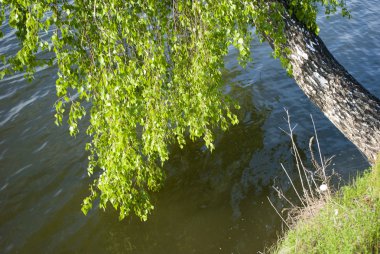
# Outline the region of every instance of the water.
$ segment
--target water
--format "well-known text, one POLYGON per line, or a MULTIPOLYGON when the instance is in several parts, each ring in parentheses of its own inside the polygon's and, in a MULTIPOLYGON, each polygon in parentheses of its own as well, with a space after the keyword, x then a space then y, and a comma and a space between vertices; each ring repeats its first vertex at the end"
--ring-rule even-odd
MULTIPOLYGON (((254 62, 243 70, 236 63, 236 52, 232 50, 226 59, 225 83, 230 94, 238 99, 242 108, 239 114, 240 124, 231 128, 228 132, 219 134, 216 141, 216 149, 211 155, 199 142, 191 143, 182 150, 174 147, 171 159, 164 167, 169 176, 163 189, 152 198, 156 208, 147 222, 143 223, 133 216, 121 222, 117 221, 117 213, 110 209, 105 212, 93 209, 87 217, 80 212, 81 201, 88 193, 89 180, 86 176, 87 155, 84 149, 87 138, 81 134, 75 139, 69 136, 67 126, 55 127, 53 105, 56 100, 54 82, 56 77, 54 67, 39 70, 34 81, 30 83, 26 82, 21 75, 10 77, 0 82, 0 253, 9 253, 255 253, 276 241, 276 234, 281 231, 281 221, 270 206, 266 197, 277 200, 271 188, 274 183, 286 186, 287 181, 280 167, 280 161, 292 170, 292 161, 289 151, 289 140, 278 128, 286 128, 284 107, 289 110, 296 128, 297 142, 301 148, 307 148, 308 139, 313 132, 309 114, 312 114, 317 126, 323 154, 327 157, 335 155, 333 167, 346 180, 368 166, 362 156, 307 99, 292 79, 288 78, 277 61, 270 58, 270 47, 252 42, 254 62)), ((354 18, 348 21, 336 14, 328 20, 320 18, 321 36, 333 54, 366 88, 379 97, 380 87, 377 80, 380 73, 380 20, 378 16, 380 7, 375 0, 367 1, 352 0, 348 2, 354 18)), ((17 41, 9 34, 0 41, 0 52, 16 50, 17 41)))

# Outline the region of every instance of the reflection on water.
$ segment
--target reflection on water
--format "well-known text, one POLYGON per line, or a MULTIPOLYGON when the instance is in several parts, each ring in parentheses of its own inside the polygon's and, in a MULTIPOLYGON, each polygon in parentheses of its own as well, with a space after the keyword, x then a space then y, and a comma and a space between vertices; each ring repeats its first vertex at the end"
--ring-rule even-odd
MULTIPOLYGON (((232 50, 226 58, 226 69, 223 73, 227 91, 238 100, 242 108, 239 113, 240 124, 223 133, 217 133, 215 152, 209 153, 200 142, 190 142, 183 150, 172 146, 172 157, 165 167, 168 176, 164 188, 152 197, 156 208, 146 224, 132 216, 119 223, 117 214, 110 209, 105 212, 94 210, 86 217, 80 211, 81 200, 88 194, 88 180, 86 172, 87 156, 83 148, 87 138, 82 134, 75 138, 70 137, 66 126, 55 127, 53 105, 56 99, 54 86, 55 68, 39 69, 34 81, 30 83, 24 81, 22 74, 10 77, 0 82, 0 253, 9 253, 255 253, 276 240, 276 233, 281 230, 281 221, 266 200, 267 195, 276 200, 271 187, 275 182, 284 186, 288 184, 279 164, 283 163, 292 171, 293 161, 289 152, 289 140, 278 128, 286 128, 283 107, 289 109, 294 124, 298 124, 296 130, 298 146, 304 149, 308 148, 308 139, 313 133, 309 114, 313 114, 317 127, 322 149, 326 157, 336 154, 333 167, 346 179, 357 170, 368 166, 361 155, 304 96, 292 79, 288 78, 277 61, 270 58, 270 48, 252 41, 254 61, 244 70, 236 64, 236 51, 232 50)), ((375 81, 380 74, 380 49, 377 44, 380 39, 379 5, 374 1, 353 0, 348 2, 353 10, 353 20, 347 21, 335 15, 328 21, 321 19, 321 36, 338 60, 375 95, 380 96, 380 88, 375 81)), ((13 35, 8 33, 0 42, 0 53, 15 50, 17 45, 13 35)))

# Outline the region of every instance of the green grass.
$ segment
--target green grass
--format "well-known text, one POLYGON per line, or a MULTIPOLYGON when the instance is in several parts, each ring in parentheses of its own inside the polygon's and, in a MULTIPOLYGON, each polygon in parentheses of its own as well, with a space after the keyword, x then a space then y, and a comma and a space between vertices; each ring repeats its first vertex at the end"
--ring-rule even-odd
POLYGON ((328 202, 324 206, 315 217, 306 221, 298 221, 294 229, 289 230, 279 242, 274 252, 283 254, 290 253, 380 253, 380 160, 373 168, 366 171, 363 175, 356 178, 352 185, 341 188, 339 192, 328 202))

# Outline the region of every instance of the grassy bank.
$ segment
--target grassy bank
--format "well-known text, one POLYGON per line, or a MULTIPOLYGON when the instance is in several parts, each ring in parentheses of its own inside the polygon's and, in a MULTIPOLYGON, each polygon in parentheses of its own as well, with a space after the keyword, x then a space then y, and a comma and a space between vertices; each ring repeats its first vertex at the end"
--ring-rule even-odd
POLYGON ((273 252, 282 254, 289 253, 380 253, 380 161, 371 169, 366 171, 362 176, 358 176, 350 186, 343 187, 338 193, 333 196, 313 218, 305 220, 299 220, 294 228, 288 231, 273 252))

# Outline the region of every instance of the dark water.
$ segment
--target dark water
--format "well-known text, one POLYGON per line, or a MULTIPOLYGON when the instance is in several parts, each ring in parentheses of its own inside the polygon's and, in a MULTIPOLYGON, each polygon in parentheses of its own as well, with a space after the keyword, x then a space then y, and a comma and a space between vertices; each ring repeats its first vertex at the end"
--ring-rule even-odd
MULTIPOLYGON (((286 179, 280 168, 280 161, 292 170, 292 161, 289 151, 289 140, 278 128, 286 128, 283 107, 289 110, 296 128, 297 140, 300 147, 306 149, 312 129, 309 113, 313 115, 317 126, 323 154, 327 157, 335 155, 333 167, 345 179, 368 166, 362 156, 305 97, 292 79, 288 78, 277 61, 270 58, 270 48, 254 41, 252 45, 254 62, 243 70, 236 63, 236 53, 233 49, 226 59, 225 80, 227 91, 239 101, 242 108, 239 114, 240 124, 231 128, 228 132, 219 134, 216 143, 216 150, 211 154, 199 143, 192 143, 182 150, 174 147, 171 159, 165 166, 169 176, 164 188, 153 197, 156 208, 145 224, 133 216, 119 223, 116 213, 110 209, 105 212, 94 210, 86 217, 80 211, 81 200, 88 194, 88 181, 86 172, 87 156, 84 150, 86 136, 70 138, 67 127, 55 127, 53 105, 56 99, 54 83, 56 77, 54 67, 39 70, 34 81, 28 84, 20 75, 7 78, 0 82, 0 253, 256 253, 276 240, 276 235, 281 229, 281 222, 267 201, 267 195, 276 200, 271 187, 274 182, 286 184, 286 179)), ((361 82, 376 96, 380 97, 380 86, 378 80, 380 73, 380 6, 378 0, 365 1, 353 0, 348 2, 354 18, 349 21, 336 15, 327 20, 320 17, 321 36, 336 58, 361 82)), ((0 53, 15 50, 16 40, 8 33, 0 42, 0 53)))

